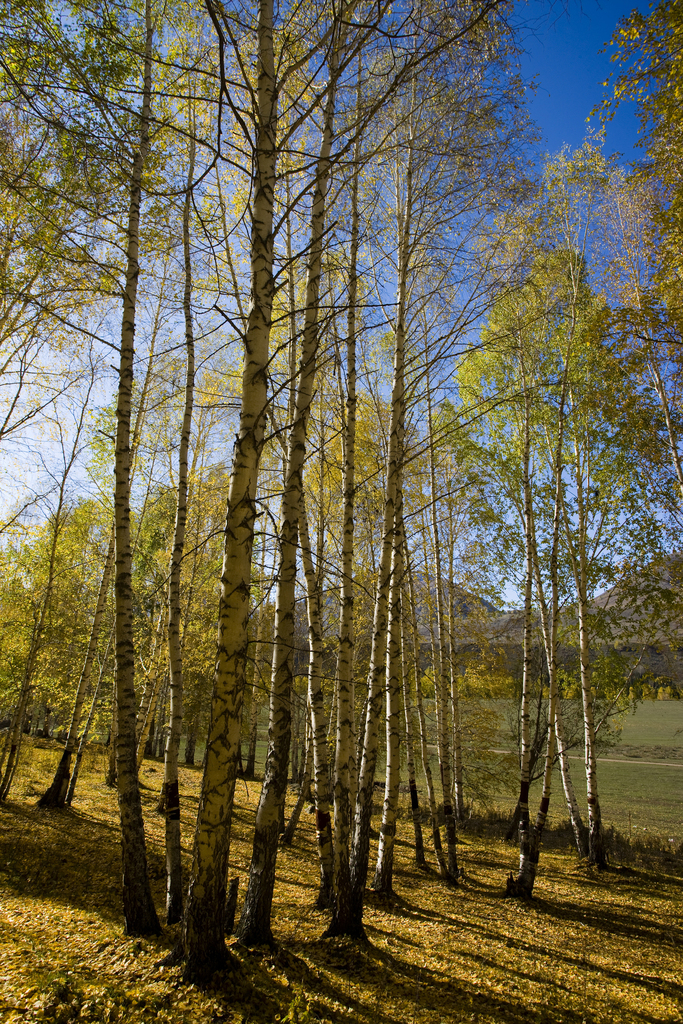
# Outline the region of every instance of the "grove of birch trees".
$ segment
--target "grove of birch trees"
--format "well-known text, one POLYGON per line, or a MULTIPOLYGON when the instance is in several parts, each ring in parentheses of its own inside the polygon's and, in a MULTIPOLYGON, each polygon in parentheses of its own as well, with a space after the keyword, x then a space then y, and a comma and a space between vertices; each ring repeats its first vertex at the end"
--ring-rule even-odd
POLYGON ((600 869, 608 858, 597 753, 619 715, 658 685, 677 695, 676 683, 642 674, 646 646, 676 641, 681 497, 680 143, 675 98, 682 75, 672 3, 624 21, 615 36, 616 82, 604 109, 630 95, 642 112, 644 159, 631 169, 606 155, 601 133, 589 134, 581 149, 540 157, 519 71, 525 9, 507 0, 405 4, 342 2, 71 3, 3 4, 1 27, 0 452, 2 456, 0 682, 0 800, 8 801, 27 736, 52 736, 62 747, 55 778, 38 801, 47 815, 78 802, 78 768, 89 741, 107 743, 106 785, 117 790, 122 838, 122 902, 129 935, 154 934, 163 919, 181 925, 173 960, 199 981, 226 963, 226 929, 248 946, 272 942, 271 912, 289 783, 299 794, 288 840, 306 801, 314 805, 321 881, 316 901, 329 915, 327 935, 361 937, 366 886, 390 894, 400 786, 408 786, 417 864, 434 863, 445 887, 459 885, 458 825, 504 783, 515 790, 519 864, 513 860, 506 890, 513 899, 532 896, 550 802, 567 806, 579 856, 600 869), (155 908, 149 882, 138 772, 144 757, 164 758, 158 811, 165 815, 167 901, 155 908), (239 776, 260 781, 251 866, 237 917, 229 869, 232 808, 239 776), (189 873, 181 857, 179 763, 202 764, 202 784, 189 873), (513 702, 515 749, 501 759, 492 707, 501 695, 513 702), (371 818, 382 806, 377 858, 370 858, 371 818))

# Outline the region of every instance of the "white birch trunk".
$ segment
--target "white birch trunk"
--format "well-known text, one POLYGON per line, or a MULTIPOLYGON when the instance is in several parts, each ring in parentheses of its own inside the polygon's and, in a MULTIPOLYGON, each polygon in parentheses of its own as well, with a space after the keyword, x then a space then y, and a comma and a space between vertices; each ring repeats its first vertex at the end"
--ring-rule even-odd
MULTIPOLYGON (((520 765, 519 826, 520 872, 529 860, 531 841, 529 803, 531 741, 530 734, 530 702, 533 653, 533 626, 532 603, 534 568, 534 544, 532 510, 531 469, 531 397, 524 369, 524 352, 520 342, 520 360, 524 392, 524 430, 522 470, 523 500, 523 522, 525 542, 525 582, 523 644, 523 670, 520 721, 521 742, 520 765)), ((508 880, 508 892, 514 894, 516 890, 516 881, 511 873, 508 880)))
POLYGON ((406 171, 407 193, 404 216, 398 216, 399 249, 396 313, 394 333, 394 359, 391 404, 391 420, 388 445, 382 542, 375 603, 365 719, 361 726, 363 730, 363 749, 359 772, 350 867, 351 882, 348 919, 343 926, 334 920, 328 934, 364 935, 362 923, 364 892, 367 877, 374 777, 377 757, 379 721, 383 678, 386 670, 386 644, 395 516, 402 456, 401 448, 405 419, 405 388, 404 379, 407 290, 412 192, 412 147, 406 171))
POLYGON ((218 646, 207 749, 193 853, 193 867, 183 925, 183 946, 187 959, 186 978, 208 977, 225 962, 224 914, 231 819, 241 731, 241 710, 247 660, 251 565, 258 466, 264 439, 267 403, 267 371, 274 290, 273 273, 273 212, 276 158, 277 93, 273 39, 273 0, 258 0, 257 102, 251 218, 251 296, 244 338, 244 361, 239 432, 234 449, 229 491, 219 609, 218 646))
POLYGON ((402 618, 401 597, 403 569, 402 552, 402 479, 403 437, 401 432, 399 439, 399 469, 395 510, 387 638, 385 699, 386 703, 386 757, 385 792, 376 866, 373 887, 376 891, 388 894, 393 893, 393 861, 400 778, 400 734, 399 730, 402 669, 401 622, 402 618))
POLYGON ((432 830, 432 841, 440 875, 443 879, 448 877, 448 869, 443 849, 439 824, 437 803, 431 768, 428 746, 428 737, 423 700, 420 667, 420 647, 413 579, 407 547, 405 549, 410 601, 410 620, 412 625, 413 647, 413 659, 416 693, 416 703, 420 733, 421 757, 428 797, 432 830))
POLYGON ((582 820, 571 776, 564 732, 564 726, 560 700, 558 699, 556 708, 555 727, 558 755, 563 786, 578 855, 581 860, 588 855, 587 835, 585 826, 582 820))
POLYGON ((458 878, 455 816, 453 806, 453 789, 450 746, 449 697, 446 674, 444 669, 445 621, 443 605, 443 578, 441 568, 442 555, 437 505, 437 492, 434 447, 432 397, 431 392, 429 353, 425 352, 426 393, 428 418, 431 503, 430 507, 434 554, 436 617, 434 677, 435 698, 438 709, 439 753, 443 800, 443 809, 447 842, 448 872, 452 882, 458 878))
POLYGON ((339 39, 335 38, 330 58, 330 76, 312 205, 302 350, 293 421, 289 437, 279 539, 279 560, 270 702, 268 750, 264 780, 257 812, 250 875, 237 936, 245 945, 272 941, 270 922, 278 844, 279 826, 286 789, 290 742, 293 669, 293 642, 298 521, 302 492, 302 473, 306 450, 306 431, 314 389, 319 341, 319 296, 322 267, 322 250, 334 122, 339 39))
POLYGON ((321 608, 320 604, 321 588, 322 550, 318 551, 319 573, 315 571, 311 553, 305 504, 302 495, 299 522, 299 533, 302 561, 306 582, 306 595, 309 630, 308 705, 313 755, 317 842, 320 865, 320 885, 317 904, 321 908, 331 906, 333 887, 333 853, 330 811, 328 752, 326 739, 327 727, 325 719, 322 686, 323 656, 321 608))
MULTIPOLYGON (((405 721, 406 753, 406 761, 415 843, 415 856, 417 867, 426 868, 423 837, 421 825, 421 812, 416 781, 414 743, 414 728, 410 681, 406 651, 405 626, 406 621, 405 610, 402 605, 401 632, 400 630, 402 687, 405 721)), ((402 543, 405 551, 405 532, 402 528, 402 543)))

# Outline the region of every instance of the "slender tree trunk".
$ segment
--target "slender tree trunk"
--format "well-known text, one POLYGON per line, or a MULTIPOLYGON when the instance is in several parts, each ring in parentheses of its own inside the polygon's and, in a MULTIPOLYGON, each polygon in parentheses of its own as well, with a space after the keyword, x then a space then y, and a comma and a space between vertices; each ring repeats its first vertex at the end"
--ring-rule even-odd
POLYGON ((320 886, 317 902, 318 907, 329 907, 332 901, 333 883, 333 854, 330 811, 328 755, 322 685, 323 656, 320 587, 322 572, 322 548, 318 552, 318 570, 316 574, 311 553, 306 512, 302 495, 299 523, 299 535, 302 559, 306 581, 309 640, 308 704, 311 730, 315 783, 316 828, 320 865, 320 886))
POLYGON ((558 756, 564 791, 579 858, 582 859, 588 856, 588 833, 582 820, 570 773, 569 759, 566 750, 563 719, 559 697, 556 708, 555 728, 558 756))
MULTIPOLYGON (((5 754, 7 758, 0 783, 0 801, 7 800, 18 763, 22 736, 26 714, 33 688, 33 680, 46 620, 51 603, 55 577, 58 544, 62 531, 66 498, 66 490, 69 474, 77 458, 92 385, 83 404, 69 456, 63 449, 64 467, 58 490, 57 504, 52 520, 52 527, 45 589, 39 605, 34 612, 34 619, 24 672, 16 706, 9 728, 5 754)), ((46 723, 48 714, 46 707, 46 723)))
POLYGON ((40 636, 40 622, 44 620, 44 614, 35 618, 32 630, 28 656, 13 716, 10 722, 8 733, 6 761, 0 785, 0 801, 4 801, 8 796, 18 762, 23 725, 31 691, 33 670, 40 636))
POLYGON ((87 745, 89 735, 97 704, 98 698, 108 659, 113 635, 112 629, 102 662, 96 686, 94 691, 88 716, 80 739, 73 770, 65 800, 66 805, 71 806, 80 770, 81 764, 87 745))
POLYGON ((453 736, 453 762, 455 817, 461 823, 464 819, 464 794, 462 744, 462 729, 461 725, 459 683, 460 674, 456 656, 455 633, 454 552, 455 542, 452 506, 449 502, 449 579, 448 584, 449 606, 448 646, 449 650, 453 736))
POLYGON ((252 780, 255 776, 255 762, 258 737, 259 695, 263 687, 262 671, 263 665, 263 634, 265 615, 265 596, 263 592, 264 580, 266 547, 264 538, 262 546, 260 574, 260 597, 256 641, 254 653, 253 676, 250 710, 249 739, 248 751, 244 777, 252 780))
POLYGON ((162 710, 165 697, 162 692, 165 686, 165 667, 155 662, 150 668, 150 686, 147 705, 144 714, 144 718, 140 719, 139 735, 137 739, 136 759, 138 770, 146 756, 154 757, 155 741, 156 737, 154 728, 160 696, 162 710), (147 750, 151 740, 152 748, 147 750))
POLYGON ((330 76, 312 206, 302 350, 294 416, 288 443, 286 477, 282 503, 279 543, 280 551, 276 603, 269 727, 269 742, 264 781, 257 813, 250 875, 238 932, 241 941, 246 944, 273 942, 270 919, 278 844, 279 824, 286 788, 291 726, 291 699, 293 676, 293 647, 297 538, 302 488, 302 472, 306 449, 306 429, 313 395, 319 343, 319 296, 322 265, 322 249, 333 132, 338 53, 338 38, 334 38, 330 58, 330 76))
POLYGON ((252 553, 258 468, 264 440, 267 405, 267 371, 274 290, 273 271, 273 212, 276 158, 277 90, 273 41, 273 0, 258 0, 257 102, 251 216, 251 297, 244 337, 245 352, 239 433, 235 445, 229 492, 219 610, 218 647, 206 759, 194 845, 192 874, 183 926, 183 944, 187 958, 186 975, 187 979, 206 977, 225 963, 224 914, 232 810, 241 732, 241 712, 249 640, 248 631, 252 553))
POLYGON ((303 774, 296 803, 286 827, 280 841, 285 845, 291 845, 306 798, 310 793, 311 769, 313 751, 312 732, 307 728, 307 739, 305 750, 303 769, 303 774))
POLYGON ((408 666, 406 655, 405 626, 405 613, 401 620, 401 660, 402 686, 405 720, 406 756, 411 806, 415 840, 415 855, 417 866, 421 868, 426 867, 423 836, 421 825, 421 813, 416 780, 413 729, 413 717, 408 666))
POLYGON ((350 865, 351 887, 349 915, 343 929, 337 921, 332 923, 330 934, 364 935, 362 922, 365 884, 367 879, 374 778, 377 758, 379 721, 383 680, 386 668, 386 645, 391 567, 403 437, 405 420, 405 391, 404 378, 407 288, 410 247, 412 192, 412 135, 406 172, 406 199, 403 214, 398 216, 398 270, 396 316, 394 332, 394 360, 391 402, 391 420, 387 458, 385 504, 380 560, 373 623, 372 644, 367 689, 367 700, 363 730, 363 749, 359 772, 350 865))
MULTIPOLYGON (((144 670, 146 675, 144 688, 136 718, 136 745, 138 764, 138 769, 141 763, 147 739, 150 735, 154 735, 154 721, 158 692, 158 688, 161 672, 158 656, 164 629, 164 605, 160 609, 151 649, 148 669, 144 670), (144 740, 140 742, 144 732, 144 740)), ((154 608, 151 616, 153 625, 154 608)))
POLYGON ((134 346, 137 288, 139 272, 138 254, 142 177, 149 146, 149 128, 151 112, 151 68, 153 31, 150 0, 145 5, 146 34, 140 144, 133 157, 127 236, 127 262, 122 321, 117 417, 115 468, 115 520, 116 542, 115 598, 116 614, 116 670, 118 731, 116 751, 117 785, 122 840, 124 918, 126 934, 158 933, 159 926, 149 884, 144 831, 136 756, 136 709, 134 679, 135 655, 133 636, 132 562, 130 540, 130 442, 131 408, 134 368, 134 346))
POLYGON ((197 734, 197 724, 193 723, 189 729, 186 737, 184 755, 184 763, 189 766, 194 766, 195 762, 195 757, 197 734))
POLYGON ((292 726, 291 753, 290 757, 291 767, 290 771, 292 783, 297 783, 299 774, 299 752, 300 714, 299 697, 293 685, 291 698, 292 710, 292 726))
POLYGON ((580 669, 584 726, 585 761, 589 821, 588 830, 588 862, 602 868, 606 866, 607 860, 598 790, 596 744, 592 688, 591 683, 588 584, 589 563, 588 544, 588 511, 586 499, 586 487, 590 487, 590 477, 585 478, 578 438, 575 433, 574 450, 574 483, 576 494, 578 537, 574 538, 564 499, 562 505, 565 538, 573 573, 577 597, 580 669))
POLYGON ((683 468, 679 454, 678 434, 671 413, 670 404, 664 381, 662 377, 657 356, 650 346, 648 352, 648 364, 659 399, 661 408, 664 415, 667 431, 668 440, 671 457, 680 491, 683 497, 683 468))
MULTIPOLYGON (((570 544, 577 594, 581 683, 584 726, 585 765, 587 782, 588 824, 588 857, 591 864, 604 868, 607 863, 607 854, 603 830, 598 790, 596 742, 590 657, 588 582, 588 515, 580 466, 580 454, 577 446, 575 451, 576 465, 575 477, 579 524, 578 551, 570 544)), ((569 537, 569 525, 567 521, 567 533, 569 537)))
MULTIPOLYGON (((528 526, 531 543, 532 562, 540 608, 549 679, 548 728, 544 770, 542 795, 533 831, 525 845, 520 840, 520 866, 517 880, 508 879, 508 894, 531 897, 536 876, 542 835, 549 808, 555 747, 555 731, 554 726, 558 696, 557 669, 557 633, 559 622, 559 595, 558 560, 563 480, 563 450, 569 355, 571 344, 570 334, 564 367, 558 414, 557 440, 554 451, 553 468, 555 479, 555 492, 552 535, 549 563, 549 573, 551 589, 550 608, 545 599, 543 584, 539 563, 532 502, 529 503, 528 526)), ((522 826, 520 821, 520 837, 522 833, 522 826)))
MULTIPOLYGON (((51 785, 38 802, 40 808, 58 808, 71 803, 66 791, 73 792, 69 779, 71 762, 79 731, 83 705, 90 682, 93 662, 96 655, 103 613, 114 562, 115 546, 115 522, 112 521, 108 550, 105 559, 100 587, 94 613, 89 642, 83 667, 76 692, 71 722, 66 738, 64 750, 51 785)), ((159 301, 153 322, 152 333, 146 371, 137 411, 131 444, 131 484, 134 474, 136 453, 144 422, 147 398, 151 380, 156 340, 160 326, 162 300, 166 277, 164 273, 159 301)))
POLYGON ((118 713, 116 695, 117 688, 116 681, 116 663, 114 662, 111 724, 109 738, 109 745, 107 761, 107 766, 105 774, 105 784, 112 789, 116 786, 116 756, 118 725, 118 713))
MULTIPOLYGON (((533 552, 534 548, 532 514, 532 500, 530 466, 530 436, 531 396, 524 377, 524 442, 522 471, 523 475, 525 550, 525 586, 523 644, 523 672, 520 717, 521 740, 519 814, 518 821, 520 856, 519 875, 526 877, 531 846, 529 800, 530 774, 530 718, 529 707, 533 653, 532 630, 533 626, 532 601, 534 566, 533 552)), ((517 891, 514 877, 511 873, 508 880, 508 893, 513 895, 517 891)), ((520 359, 523 369, 523 351, 520 345, 520 359)))
POLYGON ((589 862, 603 869, 607 864, 607 853, 601 815, 597 777, 597 759, 593 699, 591 683, 590 648, 588 637, 587 621, 588 605, 584 580, 584 585, 579 602, 579 624, 582 696, 584 719, 585 762, 587 785, 587 797, 589 816, 588 834, 589 844, 589 862))
MULTIPOLYGON (((334 770, 334 898, 332 930, 344 932, 350 923, 350 870, 349 851, 352 805, 351 801, 352 777, 355 773, 355 695, 353 665, 354 659, 354 546, 356 409, 356 344, 357 322, 359 221, 359 184, 361 153, 360 133, 355 141, 353 171, 351 186, 351 232, 349 245, 348 302, 346 348, 346 400, 343 427, 342 524, 342 534, 339 647, 336 676, 337 715, 330 721, 336 723, 334 770)), ((359 65, 357 93, 357 111, 360 107, 361 70, 359 65)))
POLYGON ((33 679, 47 617, 51 603, 56 570, 58 544, 63 528, 69 474, 78 456, 91 394, 94 383, 93 375, 78 418, 70 450, 62 447, 63 469, 57 492, 57 502, 53 516, 45 587, 41 601, 34 613, 34 620, 24 673, 16 707, 9 729, 7 745, 7 758, 0 783, 0 802, 8 797, 18 762, 25 717, 33 687, 33 679))
POLYGON ((416 703, 420 733, 421 757, 428 797, 434 850, 441 878, 448 878, 448 869, 442 846, 437 804, 431 768, 428 746, 428 738, 423 701, 420 666, 420 647, 413 579, 407 545, 405 549, 410 601, 410 618, 412 626, 413 644, 413 658, 416 692, 416 703))
POLYGON ((440 773, 442 783, 444 820, 447 844, 448 872, 451 880, 456 881, 458 877, 455 816, 453 806, 453 788, 451 767, 448 687, 444 667, 445 623, 443 604, 443 579, 441 569, 441 546, 437 502, 437 492, 429 354, 425 352, 426 391, 429 435, 429 456, 431 499, 431 522, 434 550, 435 593, 437 614, 435 672, 434 685, 438 711, 440 773))
POLYGON ((165 751, 164 792, 167 887, 166 910, 168 924, 176 923, 182 917, 182 874, 180 832, 180 801, 178 781, 178 760, 183 710, 183 662, 180 631, 181 614, 180 595, 181 570, 184 549, 187 514, 188 480, 188 457, 193 415, 195 363, 192 312, 192 272, 190 248, 190 211, 194 173, 195 155, 194 135, 191 135, 187 186, 183 210, 183 248, 185 277, 183 303, 185 326, 186 364, 185 403, 180 440, 177 488, 177 505, 174 537, 169 576, 168 623, 168 645, 170 680, 170 706, 169 729, 165 751))
POLYGON ((104 612, 114 558, 115 542, 114 530, 112 528, 93 620, 88 648, 77 690, 74 707, 64 749, 51 785, 38 802, 38 806, 43 808, 64 806, 69 786, 72 759, 80 727, 83 706, 90 683, 92 668, 97 651, 101 622, 104 612))
MULTIPOLYGON (((386 677, 386 758, 385 793, 376 867, 373 885, 374 890, 387 894, 393 893, 393 860, 400 779, 400 697, 402 674, 401 622, 402 618, 401 595, 403 571, 402 546, 402 470, 400 466, 398 475, 394 525, 389 606, 389 620, 387 632, 386 677)), ((402 464, 402 438, 398 456, 402 464)))

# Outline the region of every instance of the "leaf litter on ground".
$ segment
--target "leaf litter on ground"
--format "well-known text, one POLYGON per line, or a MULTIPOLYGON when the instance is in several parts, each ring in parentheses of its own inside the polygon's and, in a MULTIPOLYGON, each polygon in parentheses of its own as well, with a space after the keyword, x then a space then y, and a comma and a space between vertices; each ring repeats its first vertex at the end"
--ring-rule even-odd
MULTIPOLYGON (((230 939, 231 965, 204 990, 182 984, 180 967, 161 967, 158 962, 174 947, 178 927, 164 927, 158 939, 125 937, 120 906, 120 847, 116 793, 105 786, 103 753, 93 750, 87 756, 73 809, 40 812, 34 802, 49 782, 59 754, 58 745, 28 746, 12 799, 0 809, 0 1021, 13 1022, 123 1021, 186 1024, 203 1021, 255 1024, 331 1022, 438 1024, 442 1022, 590 1024, 682 1021, 683 879, 672 874, 616 866, 602 874, 578 864, 569 848, 550 844, 543 850, 534 900, 527 903, 503 898, 505 878, 516 862, 515 846, 495 837, 468 832, 458 850, 466 875, 457 887, 445 884, 432 869, 415 868, 410 817, 400 817, 397 831, 394 897, 382 897, 368 890, 365 910, 366 942, 322 938, 329 916, 315 907, 318 881, 314 819, 303 814, 292 847, 281 847, 272 917, 276 948, 247 950, 230 939)), ((151 881, 160 915, 164 904, 164 821, 155 809, 163 773, 160 762, 144 761, 141 776, 151 881)), ((259 784, 238 782, 229 877, 240 875, 240 904, 246 882, 259 784)), ((201 776, 198 769, 181 768, 184 867, 187 873, 201 776)))

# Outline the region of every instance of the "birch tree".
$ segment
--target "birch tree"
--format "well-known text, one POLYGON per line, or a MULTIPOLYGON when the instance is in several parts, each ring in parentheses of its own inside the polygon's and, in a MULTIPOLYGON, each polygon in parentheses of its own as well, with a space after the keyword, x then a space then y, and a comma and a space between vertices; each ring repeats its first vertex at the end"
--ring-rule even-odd
POLYGON ((306 430, 313 396, 319 340, 319 308, 322 249, 334 128, 336 90, 345 31, 335 18, 331 30, 328 88, 326 92, 321 141, 311 205, 311 221, 302 348, 292 425, 289 434, 278 543, 279 566, 276 599, 268 748, 265 776, 257 814, 250 878, 238 932, 240 939, 248 945, 271 940, 270 919, 280 818, 287 778, 291 721, 293 615, 295 602, 297 532, 302 496, 302 473, 306 450, 306 430))

